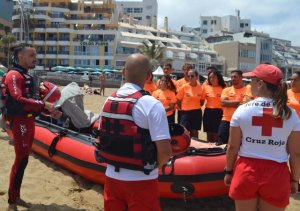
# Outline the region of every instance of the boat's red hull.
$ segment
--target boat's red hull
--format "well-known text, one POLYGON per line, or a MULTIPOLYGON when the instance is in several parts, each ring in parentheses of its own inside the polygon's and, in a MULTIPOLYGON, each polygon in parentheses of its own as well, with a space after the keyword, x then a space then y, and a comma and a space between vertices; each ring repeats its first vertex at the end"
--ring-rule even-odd
MULTIPOLYGON (((189 198, 199 198, 213 196, 223 195, 228 192, 228 188, 224 186, 223 179, 224 175, 223 170, 225 163, 225 154, 212 156, 192 155, 179 157, 174 161, 173 165, 169 165, 165 169, 164 175, 160 169, 159 184, 160 197, 169 198, 182 198, 186 196, 189 198)), ((38 120, 35 130, 35 138, 32 149, 35 152, 65 168, 81 176, 90 181, 100 184, 104 184, 105 180, 105 174, 106 164, 99 163, 95 160, 94 153, 94 147, 92 144, 92 138, 70 131, 69 131, 67 135, 60 138, 55 148, 56 152, 51 158, 48 153, 49 146, 50 146, 57 133, 61 128, 38 120)), ((207 143, 192 140, 191 146, 198 148, 211 148, 216 147, 207 143)))

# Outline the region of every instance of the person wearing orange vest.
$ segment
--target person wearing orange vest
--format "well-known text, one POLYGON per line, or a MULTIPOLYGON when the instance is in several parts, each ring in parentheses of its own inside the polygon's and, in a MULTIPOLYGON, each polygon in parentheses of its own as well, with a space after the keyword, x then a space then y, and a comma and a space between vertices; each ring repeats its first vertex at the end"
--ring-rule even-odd
MULTIPOLYGON (((212 71, 217 71, 217 68, 213 66, 210 66, 206 68, 207 76, 207 78, 212 71)), ((203 89, 208 83, 208 78, 203 82, 202 87, 203 89)))
POLYGON ((259 64, 253 71, 242 74, 243 76, 251 78, 251 86, 252 92, 257 98, 252 101, 245 103, 237 108, 232 117, 230 124, 230 136, 226 156, 226 165, 224 171, 225 175, 224 180, 225 185, 230 186, 229 191, 229 196, 235 200, 235 207, 237 211, 253 210, 268 211, 284 211, 289 202, 290 196, 297 192, 299 177, 300 179, 300 121, 295 111, 287 105, 287 86, 283 79, 284 76, 279 68, 273 65, 267 64, 259 64))
POLYGON ((175 114, 176 94, 176 88, 171 79, 170 76, 165 75, 163 76, 162 76, 160 80, 159 89, 153 92, 152 95, 152 96, 160 101, 163 105, 166 111, 167 119, 168 119, 168 123, 175 123, 175 114))
POLYGON ((150 73, 150 62, 143 54, 132 54, 127 58, 124 71, 126 80, 126 83, 111 96, 107 100, 104 104, 100 118, 100 126, 99 130, 100 136, 99 145, 101 146, 98 154, 102 160, 107 161, 106 178, 104 189, 104 211, 129 210, 160 211, 158 188, 158 167, 162 167, 169 159, 171 155, 170 134, 165 110, 160 102, 143 90, 144 84, 150 73))
MULTIPOLYGON (((165 75, 167 75, 171 77, 172 71, 173 73, 172 64, 170 63, 165 63, 163 67, 164 76, 165 75)), ((177 89, 177 81, 173 79, 172 78, 173 83, 176 87, 177 89)), ((161 79, 157 80, 156 84, 157 88, 159 86, 159 82, 160 80, 161 79)))
POLYGON ((223 115, 222 120, 219 126, 218 133, 219 138, 218 140, 218 144, 224 144, 228 143, 229 133, 230 121, 232 116, 234 112, 239 106, 241 103, 242 105, 245 96, 246 88, 243 84, 242 77, 243 79, 242 72, 243 71, 237 70, 232 70, 231 73, 232 86, 226 88, 222 91, 221 100, 221 104, 223 108, 223 115))
POLYGON ((196 70, 190 70, 188 73, 189 83, 188 83, 184 85, 179 89, 176 98, 177 96, 177 103, 180 109, 182 110, 181 115, 181 119, 180 124, 181 124, 190 132, 190 136, 193 137, 198 138, 198 130, 201 130, 202 120, 201 100, 202 90, 201 86, 198 81, 198 74, 196 70))
MULTIPOLYGON (((188 72, 192 69, 192 65, 187 63, 182 66, 182 68, 183 78, 179 79, 176 83, 177 91, 184 85, 188 83, 189 83, 188 72)), ((177 116, 177 123, 180 123, 181 115, 181 110, 176 104, 177 116)))
POLYGON ((297 113, 299 118, 300 118, 300 71, 298 71, 293 74, 292 73, 291 82, 291 88, 287 90, 288 101, 288 105, 294 109, 297 113))
POLYGON ((204 105, 205 100, 206 101, 205 108, 203 116, 203 124, 204 130, 207 134, 207 141, 211 142, 215 142, 218 141, 218 130, 222 117, 223 112, 222 110, 221 101, 221 97, 222 91, 226 86, 225 82, 224 82, 222 74, 218 71, 216 70, 212 70, 208 75, 208 81, 206 86, 202 87, 201 105, 204 105))

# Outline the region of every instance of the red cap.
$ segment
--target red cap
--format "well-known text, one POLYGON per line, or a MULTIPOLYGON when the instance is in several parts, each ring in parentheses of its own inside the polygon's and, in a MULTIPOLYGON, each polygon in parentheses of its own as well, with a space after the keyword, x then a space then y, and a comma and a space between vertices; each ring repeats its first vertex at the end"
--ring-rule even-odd
POLYGON ((266 82, 274 85, 278 85, 280 81, 283 77, 283 74, 279 68, 273 65, 267 64, 260 64, 252 71, 251 72, 243 73, 243 77, 256 77, 266 82))

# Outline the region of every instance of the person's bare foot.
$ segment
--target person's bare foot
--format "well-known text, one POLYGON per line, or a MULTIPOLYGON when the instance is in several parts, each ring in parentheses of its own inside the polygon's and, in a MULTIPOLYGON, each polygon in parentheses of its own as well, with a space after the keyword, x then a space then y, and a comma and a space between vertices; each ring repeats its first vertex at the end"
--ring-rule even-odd
POLYGON ((7 209, 7 211, 18 211, 17 206, 16 204, 10 204, 7 209))
POLYGON ((23 207, 28 208, 30 208, 31 204, 26 202, 20 198, 19 197, 16 201, 16 204, 23 207))

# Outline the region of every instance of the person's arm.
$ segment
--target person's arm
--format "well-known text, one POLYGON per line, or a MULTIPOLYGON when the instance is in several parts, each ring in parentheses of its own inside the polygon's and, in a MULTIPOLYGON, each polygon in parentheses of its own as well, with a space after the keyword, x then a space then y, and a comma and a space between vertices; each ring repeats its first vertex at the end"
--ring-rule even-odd
MULTIPOLYGON (((242 132, 240 128, 241 127, 232 127, 231 125, 230 129, 230 133, 229 140, 227 147, 226 158, 226 165, 225 167, 227 171, 232 171, 234 167, 236 160, 238 156, 238 152, 240 148, 242 137, 242 132)), ((229 186, 231 182, 233 174, 225 174, 224 183, 229 186)))
POLYGON ((169 139, 165 139, 161 140, 155 141, 155 143, 157 150, 157 159, 159 168, 160 168, 169 161, 169 160, 172 155, 172 151, 169 139))
POLYGON ((170 103, 170 105, 164 109, 167 111, 165 112, 173 110, 175 106, 175 104, 174 103, 170 103))
POLYGON ((300 131, 292 131, 288 139, 288 146, 287 144, 289 155, 290 155, 289 160, 290 169, 291 173, 291 193, 296 193, 298 189, 298 185, 300 176, 300 131))
MULTIPOLYGON (((27 98, 23 96, 23 92, 22 87, 25 82, 25 80, 21 73, 11 70, 7 75, 5 81, 5 83, 9 92, 11 97, 13 98, 19 103, 24 105, 23 109, 24 111, 33 112, 41 112, 44 107, 45 107, 45 103, 31 98, 27 98)), ((46 105, 46 109, 50 108, 50 105, 46 105)))
POLYGON ((228 97, 221 97, 221 105, 224 107, 238 107, 240 105, 240 101, 238 100, 229 100, 228 97))

